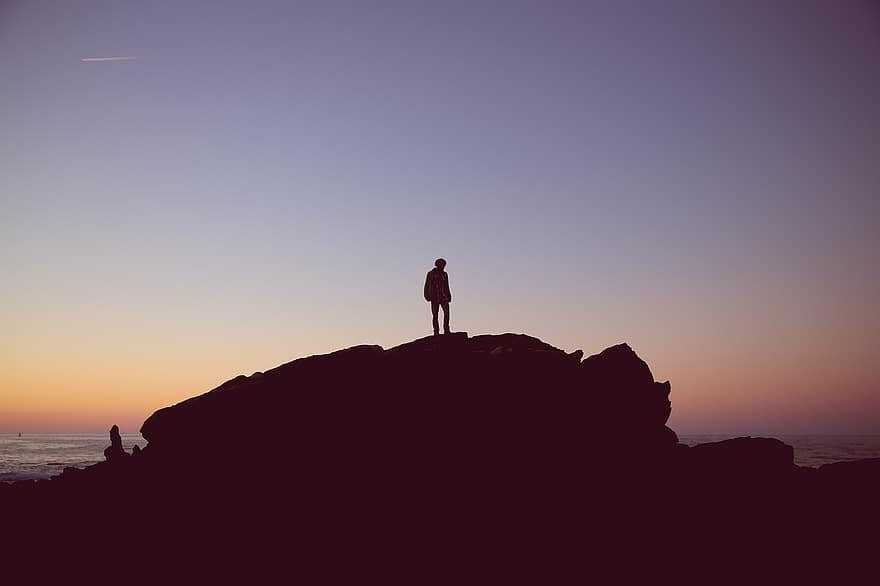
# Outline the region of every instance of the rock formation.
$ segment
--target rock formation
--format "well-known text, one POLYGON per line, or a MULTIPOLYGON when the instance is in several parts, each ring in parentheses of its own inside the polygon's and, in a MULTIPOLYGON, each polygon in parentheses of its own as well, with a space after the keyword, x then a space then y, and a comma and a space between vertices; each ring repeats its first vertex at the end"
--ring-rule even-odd
POLYGON ((409 584, 427 571, 474 560, 500 577, 525 559, 541 560, 543 574, 558 566, 590 574, 582 559, 600 561, 607 548, 643 553, 695 536, 726 538, 784 536, 793 547, 801 547, 840 521, 841 510, 850 524, 876 513, 875 494, 880 488, 880 460, 805 470, 793 465, 791 447, 770 438, 740 438, 688 448, 678 443, 675 432, 666 426, 671 410, 669 382, 656 382, 647 364, 625 343, 584 359, 581 351, 566 353, 531 336, 510 334, 473 336, 458 333, 424 338, 388 349, 368 344, 297 360, 251 376, 238 376, 208 392, 153 413, 140 429, 148 444, 135 458, 126 457, 116 425, 103 463, 42 482, 0 488, 0 503, 13 499, 21 519, 73 527, 117 525, 123 520, 153 547, 164 543, 188 551, 195 545, 209 552, 213 564, 237 557, 295 559, 288 570, 299 576, 307 565, 379 576, 367 566, 400 567, 410 564, 409 584), (816 505, 840 499, 834 508, 816 505))
POLYGON ((124 450, 118 426, 114 424, 110 430, 111 445, 104 450, 104 454, 106 461, 115 461, 129 457, 129 454, 124 450))

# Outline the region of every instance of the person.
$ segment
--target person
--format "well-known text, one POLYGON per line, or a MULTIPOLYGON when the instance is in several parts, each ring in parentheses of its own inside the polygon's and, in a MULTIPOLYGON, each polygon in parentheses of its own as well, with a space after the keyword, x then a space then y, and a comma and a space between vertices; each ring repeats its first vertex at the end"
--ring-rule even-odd
POLYGON ((432 322, 434 335, 439 335, 438 311, 441 307, 443 311, 444 334, 450 334, 449 320, 450 316, 449 304, 452 299, 448 281, 448 275, 444 270, 447 263, 445 259, 439 257, 435 262, 435 267, 427 273, 424 289, 424 294, 425 300, 431 303, 431 309, 433 318, 432 322))

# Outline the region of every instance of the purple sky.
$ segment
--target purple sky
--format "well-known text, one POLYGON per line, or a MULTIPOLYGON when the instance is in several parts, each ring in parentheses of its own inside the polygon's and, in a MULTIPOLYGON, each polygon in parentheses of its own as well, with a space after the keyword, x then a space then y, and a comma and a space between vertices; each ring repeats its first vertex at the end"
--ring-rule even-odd
POLYGON ((7 1, 0 3, 2 213, 0 217, 0 350, 0 429, 105 429, 115 422, 131 432, 152 410, 203 391, 239 373, 266 369, 297 357, 365 342, 392 345, 430 333, 430 314, 419 293, 425 273, 438 255, 447 258, 453 294, 453 328, 473 333, 523 331, 565 349, 592 352, 626 340, 673 389, 673 427, 682 432, 755 433, 880 431, 879 329, 880 250, 880 7, 874 2, 377 2, 7 1), (102 57, 140 57, 128 60, 82 61, 102 57))

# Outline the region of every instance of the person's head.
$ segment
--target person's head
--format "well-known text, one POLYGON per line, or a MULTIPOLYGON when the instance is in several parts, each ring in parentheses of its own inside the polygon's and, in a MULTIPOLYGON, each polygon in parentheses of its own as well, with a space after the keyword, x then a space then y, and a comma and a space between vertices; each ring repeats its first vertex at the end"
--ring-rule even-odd
POLYGON ((442 258, 438 258, 434 263, 435 267, 441 270, 443 270, 447 264, 446 260, 442 258))

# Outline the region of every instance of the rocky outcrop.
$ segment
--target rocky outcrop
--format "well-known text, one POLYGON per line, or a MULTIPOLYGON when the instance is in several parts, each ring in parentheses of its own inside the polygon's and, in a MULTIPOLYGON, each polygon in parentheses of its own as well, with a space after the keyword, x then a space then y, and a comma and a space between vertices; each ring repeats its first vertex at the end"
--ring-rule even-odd
POLYGON ((688 451, 691 466, 717 474, 729 476, 780 475, 790 473, 794 468, 794 456, 792 447, 775 438, 738 437, 726 440, 696 445, 688 451))
POLYGON ((111 445, 104 450, 105 461, 117 461, 121 459, 124 459, 130 456, 124 449, 122 443, 121 436, 117 425, 113 425, 110 431, 111 445))
POLYGON ((350 582, 342 576, 327 577, 333 570, 386 579, 389 570, 402 571, 400 582, 420 582, 433 568, 457 568, 450 581, 492 581, 520 577, 522 560, 533 560, 541 573, 530 581, 589 581, 607 551, 625 552, 625 564, 653 570, 705 546, 704 554, 727 552, 723 567, 741 563, 749 548, 779 555, 779 542, 800 553, 826 535, 848 535, 873 525, 880 474, 876 461, 806 470, 793 465, 791 447, 770 438, 739 438, 687 448, 666 425, 671 411, 669 382, 656 382, 647 364, 625 343, 585 358, 580 350, 568 354, 531 336, 512 334, 473 336, 461 333, 423 338, 388 349, 369 344, 296 360, 265 372, 238 376, 210 391, 153 413, 140 429, 148 444, 129 458, 114 425, 105 461, 80 471, 71 468, 53 480, 0 486, 0 504, 14 503, 5 522, 36 533, 52 522, 78 536, 86 529, 124 526, 140 538, 144 552, 167 545, 173 557, 201 548, 208 563, 193 564, 200 576, 227 577, 220 568, 228 559, 248 559, 248 572, 274 559, 274 570, 308 581, 307 568, 315 569, 323 582, 350 582), (549 571, 563 569, 566 580, 546 580, 549 571), (643 562, 658 551, 663 564, 643 562))
POLYGON ((239 454, 250 459, 315 459, 350 463, 369 452, 371 461, 393 466, 431 466, 450 461, 465 465, 481 457, 491 464, 501 460, 522 461, 532 455, 539 461, 560 460, 573 463, 642 451, 671 450, 678 440, 665 425, 670 413, 669 382, 656 383, 647 365, 624 343, 581 361, 582 352, 568 354, 531 336, 510 334, 468 337, 466 333, 428 337, 385 350, 378 346, 358 346, 325 355, 304 358, 251 377, 239 376, 207 393, 155 413, 142 424, 141 433, 150 442, 146 451, 162 452, 163 458, 204 461, 205 438, 219 454, 239 454))

